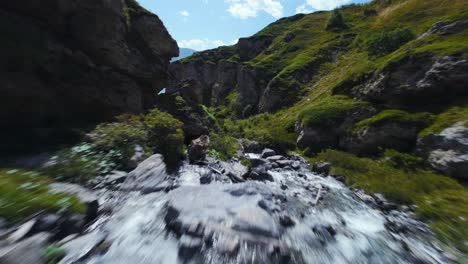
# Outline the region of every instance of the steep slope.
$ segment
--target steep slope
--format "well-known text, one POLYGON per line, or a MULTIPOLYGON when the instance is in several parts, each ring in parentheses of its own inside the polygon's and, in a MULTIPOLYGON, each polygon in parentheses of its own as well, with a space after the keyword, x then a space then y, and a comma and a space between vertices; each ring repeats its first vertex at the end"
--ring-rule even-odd
POLYGON ((0 109, 2 152, 21 147, 30 149, 34 144, 65 139, 73 129, 95 124, 101 121, 110 120, 116 115, 124 112, 139 113, 153 106, 157 88, 164 88, 167 77, 167 69, 170 59, 178 55, 178 46, 157 16, 146 11, 133 0, 87 0, 83 1, 61 0, 36 1, 32 0, 5 1, 0 4, 0 30, 2 37, 0 44, 0 73, 1 87, 0 109))
POLYGON ((236 45, 199 53, 170 65, 172 77, 169 83, 169 91, 209 107, 209 111, 217 120, 216 134, 234 138, 246 138, 286 152, 292 150, 308 156, 312 162, 330 161, 333 165, 332 174, 344 176, 348 184, 372 192, 379 192, 398 202, 417 204, 420 208, 417 215, 429 222, 441 238, 464 252, 468 252, 466 245, 466 188, 460 185, 454 189, 435 183, 453 177, 460 181, 466 181, 468 149, 468 2, 463 0, 450 1, 438 0, 376 0, 368 4, 344 6, 336 11, 309 14, 280 19, 253 36, 242 40, 236 45))

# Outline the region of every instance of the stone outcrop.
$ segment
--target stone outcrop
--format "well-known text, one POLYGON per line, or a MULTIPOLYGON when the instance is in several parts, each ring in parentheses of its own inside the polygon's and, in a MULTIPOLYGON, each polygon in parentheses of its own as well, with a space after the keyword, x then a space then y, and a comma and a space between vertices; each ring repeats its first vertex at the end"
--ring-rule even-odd
POLYGON ((188 154, 189 161, 192 163, 203 161, 207 158, 206 157, 210 142, 210 138, 206 135, 204 135, 194 140, 193 139, 189 147, 188 154))
POLYGON ((423 124, 398 122, 388 122, 383 124, 375 126, 372 126, 354 131, 341 138, 339 144, 340 148, 355 154, 362 155, 376 155, 383 149, 394 149, 403 152, 410 152, 415 146, 418 133, 424 126, 423 124))
POLYGON ((443 173, 465 181, 468 180, 468 129, 465 125, 467 121, 459 122, 437 134, 431 134, 418 140, 418 148, 427 159, 429 165, 435 169, 443 173))
POLYGON ((0 109, 1 131, 2 144, 6 149, 17 147, 19 141, 28 148, 33 144, 46 139, 54 140, 58 138, 63 139, 75 128, 80 128, 113 118, 114 116, 124 112, 139 113, 153 106, 157 88, 164 87, 167 77, 167 69, 171 57, 178 56, 178 46, 157 16, 146 11, 133 0, 85 0, 81 1, 65 0, 20 0, 0 3, 0 32, 6 38, 1 41, 0 58, 0 72, 1 88, 0 109))
POLYGON ((335 88, 335 93, 348 94, 358 99, 365 100, 381 104, 387 107, 393 107, 410 108, 441 104, 449 102, 459 97, 468 95, 466 88, 468 84, 468 60, 461 56, 453 56, 435 57, 428 55, 419 55, 405 58, 397 62, 393 63, 369 76, 363 76, 359 81, 346 81, 335 88))

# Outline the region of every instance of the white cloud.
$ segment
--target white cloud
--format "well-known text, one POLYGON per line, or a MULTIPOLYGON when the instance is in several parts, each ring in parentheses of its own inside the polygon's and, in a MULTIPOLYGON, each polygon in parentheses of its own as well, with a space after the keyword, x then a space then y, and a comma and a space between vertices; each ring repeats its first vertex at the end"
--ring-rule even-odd
POLYGON ((310 13, 314 10, 309 9, 307 5, 308 4, 304 4, 300 6, 299 5, 296 9, 296 12, 297 14, 301 13, 303 14, 310 13))
POLYGON ((226 43, 225 43, 221 40, 198 39, 197 39, 192 39, 188 40, 184 40, 178 41, 178 45, 183 48, 188 48, 193 49, 199 51, 205 50, 227 45, 226 43))
POLYGON ((344 5, 348 4, 352 2, 352 0, 306 0, 306 4, 303 6, 305 9, 307 4, 310 7, 315 10, 331 10, 341 6, 344 5))
POLYGON ((184 11, 180 11, 179 14, 180 15, 186 17, 187 17, 191 14, 186 10, 182 10, 184 11))
POLYGON ((256 17, 260 11, 265 12, 276 18, 281 18, 283 15, 283 7, 279 0, 225 0, 225 2, 229 4, 228 12, 233 16, 238 18, 245 19, 252 17, 256 17))

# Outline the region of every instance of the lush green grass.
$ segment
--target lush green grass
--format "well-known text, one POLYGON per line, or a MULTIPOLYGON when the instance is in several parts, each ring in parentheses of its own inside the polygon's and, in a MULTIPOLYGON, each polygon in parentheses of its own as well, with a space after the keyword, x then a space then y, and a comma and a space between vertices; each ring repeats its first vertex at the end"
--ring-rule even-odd
POLYGON ((79 202, 78 198, 63 194, 49 194, 49 190, 48 185, 50 181, 46 176, 41 175, 36 172, 4 169, 0 171, 0 217, 4 218, 11 223, 15 223, 25 218, 41 211, 52 212, 57 212, 64 209, 77 213, 84 213, 86 209, 85 205, 79 202))
POLYGON ((432 133, 434 134, 442 132, 444 129, 449 127, 455 124, 455 123, 465 121, 465 127, 468 122, 468 106, 458 106, 450 108, 437 116, 434 122, 428 127, 421 132, 419 136, 422 137, 432 133))
POLYGON ((370 107, 368 103, 360 101, 356 101, 348 98, 345 96, 333 96, 313 103, 305 107, 303 111, 299 114, 299 119, 304 125, 311 126, 330 125, 334 124, 338 121, 343 119, 354 111, 368 107, 370 107))
POLYGON ((392 109, 387 109, 389 110, 385 110, 370 118, 359 122, 354 125, 354 130, 359 130, 364 129, 368 127, 374 127, 382 125, 386 123, 393 122, 404 124, 411 124, 416 125, 422 128, 426 127, 432 123, 435 117, 432 114, 424 112, 422 113, 410 113, 405 111, 392 109))
POLYGON ((468 248, 464 243, 468 235, 468 191, 453 179, 420 169, 405 170, 391 166, 387 159, 375 160, 364 158, 359 158, 351 154, 332 150, 328 150, 318 155, 314 160, 327 161, 333 163, 332 174, 345 176, 347 184, 353 187, 360 188, 370 193, 382 193, 388 198, 396 202, 406 204, 416 204, 418 208, 417 215, 429 223, 442 240, 455 246, 467 254, 468 248))

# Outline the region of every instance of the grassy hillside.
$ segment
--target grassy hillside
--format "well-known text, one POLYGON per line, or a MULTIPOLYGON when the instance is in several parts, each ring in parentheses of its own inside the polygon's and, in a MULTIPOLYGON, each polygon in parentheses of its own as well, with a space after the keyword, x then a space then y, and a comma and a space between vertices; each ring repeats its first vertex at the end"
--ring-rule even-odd
MULTIPOLYGON (((468 18, 468 0, 377 0, 367 4, 345 6, 338 10, 345 23, 336 25, 336 11, 299 15, 282 19, 270 25, 252 37, 269 37, 273 41, 264 51, 251 60, 241 61, 237 46, 231 46, 200 53, 185 59, 181 63, 193 61, 215 64, 221 61, 228 61, 255 67, 265 80, 279 80, 285 104, 282 109, 273 113, 262 113, 246 119, 238 119, 227 113, 229 106, 208 109, 218 120, 221 132, 228 137, 247 138, 289 151, 304 152, 296 149, 297 132, 295 128, 297 122, 318 126, 339 119, 354 109, 376 108, 378 114, 355 125, 357 129, 376 123, 391 120, 422 123, 427 127, 420 132, 420 136, 441 131, 459 121, 468 120, 468 101, 464 98, 428 109, 389 109, 384 106, 358 100, 342 95, 335 95, 335 89, 343 83, 358 80, 403 59, 420 55, 431 56, 457 55, 468 59, 468 29, 463 29, 454 34, 443 36, 435 34, 419 39, 421 35, 439 21, 455 21, 468 18), (312 78, 300 78, 312 72, 312 78), (294 104, 286 105, 290 98, 294 99, 294 104)), ((467 253, 468 207, 466 200, 466 188, 445 176, 429 171, 422 165, 415 167, 412 161, 421 159, 408 154, 388 151, 373 159, 361 158, 343 152, 327 150, 312 160, 333 161, 335 173, 344 174, 349 184, 373 192, 380 192, 399 202, 417 204, 419 216, 430 223, 442 240, 467 253), (411 169, 403 169, 401 164, 411 164, 411 169), (399 162, 388 163, 393 158, 399 162)))

